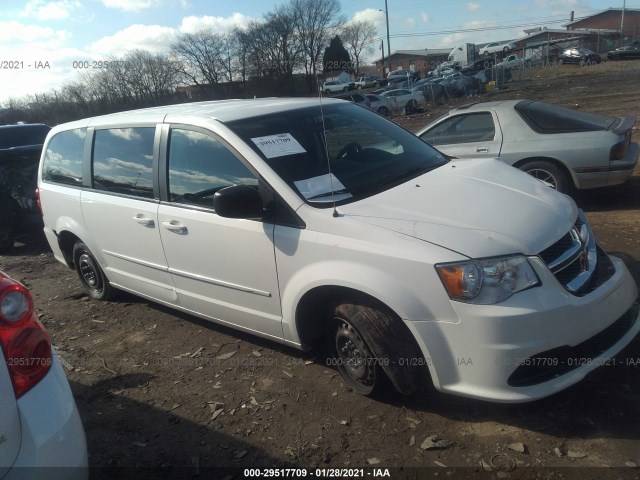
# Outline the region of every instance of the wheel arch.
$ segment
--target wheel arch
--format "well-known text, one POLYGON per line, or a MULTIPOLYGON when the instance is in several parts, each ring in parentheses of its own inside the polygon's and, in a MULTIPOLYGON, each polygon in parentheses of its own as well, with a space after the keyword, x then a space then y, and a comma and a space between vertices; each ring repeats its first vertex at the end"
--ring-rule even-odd
MULTIPOLYGON (((325 285, 315 287, 305 293, 300 299, 296 307, 295 321, 298 334, 302 344, 312 344, 324 339, 331 315, 337 306, 342 303, 355 303, 372 307, 385 313, 394 320, 394 330, 404 346, 402 352, 397 352, 398 356, 405 358, 419 358, 423 360, 421 367, 407 370, 394 362, 390 365, 383 365, 383 370, 393 385, 400 393, 407 394, 411 393, 418 387, 428 387, 432 386, 430 367, 424 359, 431 356, 421 348, 421 343, 415 338, 414 333, 394 310, 376 297, 355 288, 336 285, 325 285)), ((382 338, 380 343, 385 343, 386 339, 382 338)), ((393 352, 385 352, 393 356, 393 352)), ((377 348, 381 348, 378 343, 377 348)))
POLYGON ((77 236, 68 230, 64 230, 59 232, 57 236, 59 246, 64 258, 67 265, 71 270, 75 268, 73 256, 73 252, 74 246, 78 241, 83 241, 77 236))
POLYGON ((534 157, 529 157, 519 160, 511 165, 515 167, 521 169, 521 167, 529 163, 537 161, 544 161, 549 162, 553 164, 559 168, 564 173, 571 183, 570 187, 577 188, 577 182, 573 172, 564 163, 560 161, 555 158, 542 156, 536 156, 534 157))

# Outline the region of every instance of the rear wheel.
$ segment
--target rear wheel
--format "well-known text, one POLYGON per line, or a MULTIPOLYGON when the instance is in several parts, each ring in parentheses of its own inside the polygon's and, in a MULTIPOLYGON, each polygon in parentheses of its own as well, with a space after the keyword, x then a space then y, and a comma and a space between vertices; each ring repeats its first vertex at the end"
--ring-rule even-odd
POLYGON ((81 282, 85 290, 90 297, 97 300, 107 300, 113 297, 114 291, 104 273, 93 255, 86 245, 82 242, 77 242, 74 247, 73 254, 74 264, 81 282))
POLYGON ((414 100, 412 100, 408 102, 405 108, 405 113, 408 115, 414 112, 417 108, 417 102, 414 100))
POLYGON ((558 191, 564 193, 569 193, 570 185, 566 174, 557 166, 551 162, 542 160, 525 163, 520 169, 558 191))
POLYGON ((377 112, 378 113, 386 117, 387 116, 389 116, 389 112, 387 108, 383 106, 384 107, 380 107, 377 112))

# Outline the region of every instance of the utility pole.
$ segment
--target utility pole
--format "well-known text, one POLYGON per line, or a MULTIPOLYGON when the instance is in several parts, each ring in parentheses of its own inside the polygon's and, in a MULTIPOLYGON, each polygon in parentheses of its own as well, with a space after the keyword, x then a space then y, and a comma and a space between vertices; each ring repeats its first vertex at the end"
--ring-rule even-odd
MULTIPOLYGON (((385 12, 386 18, 387 38, 387 47, 389 62, 391 57, 390 49, 390 45, 389 26, 389 20, 388 11, 387 0, 385 0, 385 12)), ((624 8, 623 11, 624 13, 624 8)))
POLYGON ((623 0, 622 14, 621 17, 621 28, 620 26, 621 34, 621 39, 625 38, 624 37, 623 26, 624 28, 624 20, 626 4, 626 0, 623 0))
POLYGON ((382 52, 382 77, 385 78, 385 63, 384 44, 384 40, 381 40, 381 44, 380 48, 382 52))

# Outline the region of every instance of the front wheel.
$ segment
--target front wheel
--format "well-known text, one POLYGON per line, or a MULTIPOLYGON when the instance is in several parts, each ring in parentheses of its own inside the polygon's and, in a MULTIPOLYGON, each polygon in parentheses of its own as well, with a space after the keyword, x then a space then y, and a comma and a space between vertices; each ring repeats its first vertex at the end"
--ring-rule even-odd
POLYGON ((569 193, 570 185, 566 174, 556 165, 548 161, 533 161, 520 166, 520 169, 537 179, 541 181, 550 187, 555 189, 560 192, 565 193, 569 193))
POLYGON ((387 108, 383 106, 384 107, 380 107, 377 112, 378 113, 386 117, 389 116, 389 112, 387 108))
POLYGON ((85 290, 90 298, 98 300, 107 300, 113 297, 114 291, 104 273, 93 255, 86 245, 82 242, 77 242, 74 247, 73 252, 73 258, 75 267, 81 282, 85 290))
POLYGON ((419 371, 427 378, 428 374, 419 367, 425 363, 418 361, 423 358, 413 336, 399 318, 383 306, 367 300, 359 301, 355 300, 339 304, 334 309, 327 332, 330 350, 339 372, 347 384, 356 392, 363 395, 370 395, 380 390, 390 381, 394 388, 402 394, 409 394, 415 391, 419 383, 419 371))

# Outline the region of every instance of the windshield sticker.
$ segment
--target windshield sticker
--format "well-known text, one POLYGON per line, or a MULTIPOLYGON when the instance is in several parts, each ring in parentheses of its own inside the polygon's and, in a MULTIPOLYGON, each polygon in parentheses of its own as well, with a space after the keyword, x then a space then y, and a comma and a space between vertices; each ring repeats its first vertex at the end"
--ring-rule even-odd
POLYGON ((254 143, 268 159, 301 153, 306 153, 306 151, 290 133, 283 133, 281 134, 252 138, 251 139, 254 143))
MULTIPOLYGON (((330 197, 334 194, 340 194, 341 199, 350 197, 352 195, 344 193, 345 187, 333 173, 332 173, 293 182, 302 195, 308 200, 318 199, 322 197, 330 197)), ((327 199, 331 202, 331 198, 327 199)))

